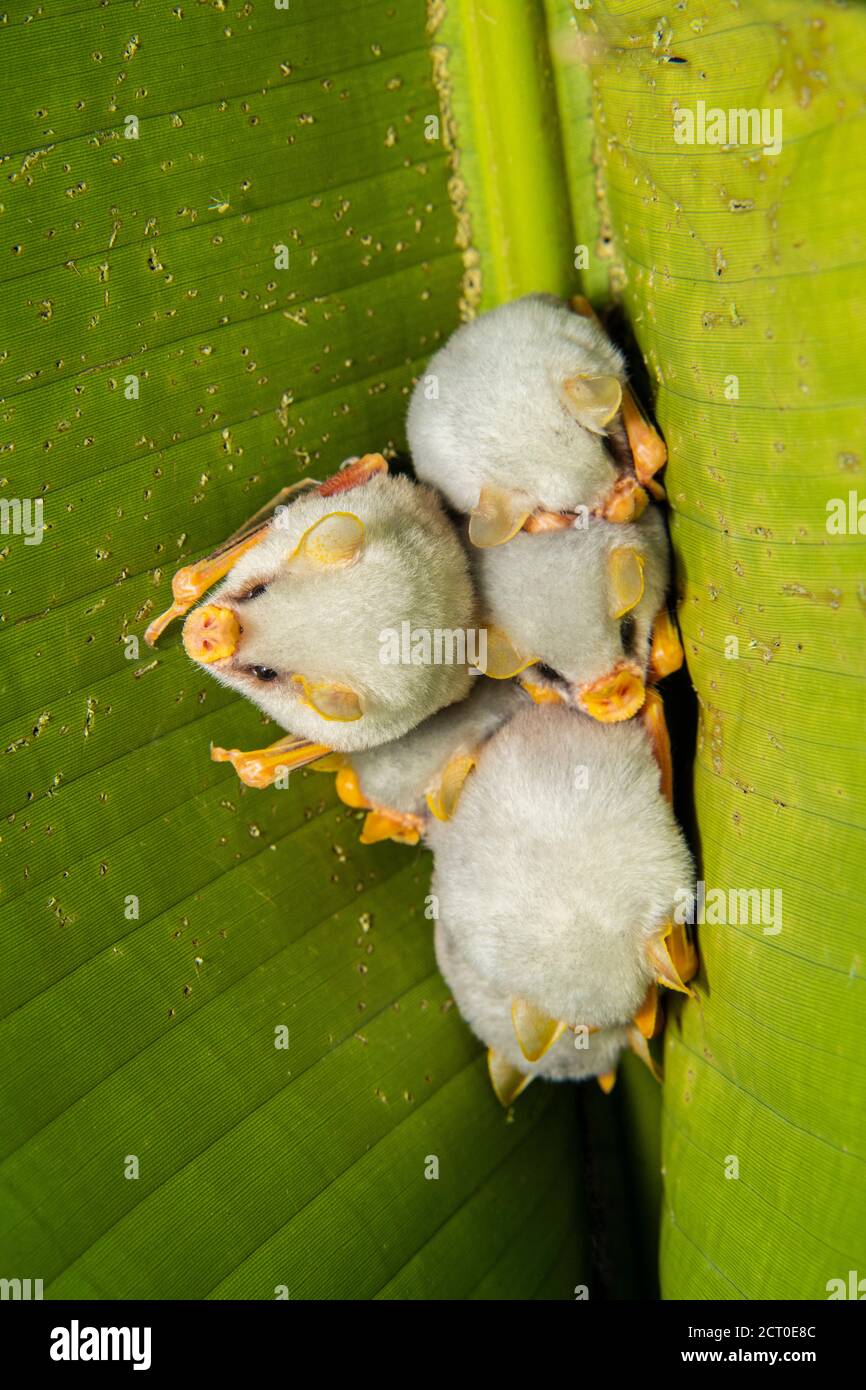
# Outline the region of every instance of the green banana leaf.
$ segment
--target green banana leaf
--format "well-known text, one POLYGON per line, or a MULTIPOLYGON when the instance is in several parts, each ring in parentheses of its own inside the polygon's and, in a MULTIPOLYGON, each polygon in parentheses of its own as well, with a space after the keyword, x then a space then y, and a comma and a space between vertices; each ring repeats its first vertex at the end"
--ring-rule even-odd
POLYGON ((4 1060, 0 1154, 0 1277, 44 1279, 46 1296, 486 1298, 639 1297, 652 1292, 662 1166, 661 1286, 665 1298, 827 1297, 828 1283, 866 1265, 863 1183, 863 547, 856 524, 831 532, 826 507, 855 493, 862 477, 863 169, 854 156, 862 129, 866 11, 798 0, 714 0, 663 14, 636 0, 440 0, 401 6, 381 0, 276 6, 146 0, 132 9, 47 0, 32 19, 12 13, 1 24, 5 79, 0 445, 2 498, 43 502, 42 544, 0 537, 3 825, 0 853, 0 1047, 4 1060), (665 433, 680 616, 700 718, 690 818, 691 711, 680 687, 669 704, 680 767, 678 808, 690 826, 708 889, 780 891, 783 927, 701 925, 697 999, 669 1012, 663 1093, 628 1059, 613 1097, 535 1086, 505 1115, 489 1093, 483 1059, 436 975, 424 905, 430 865, 421 851, 357 845, 357 815, 336 802, 330 778, 304 772, 287 791, 250 792, 207 756, 210 741, 252 746, 273 735, 263 718, 190 668, 171 633, 154 653, 139 643, 179 564, 208 551, 287 481, 324 474, 359 449, 400 450, 410 382, 461 316, 535 289, 567 293, 579 286, 635 336, 633 363, 665 433), (782 112, 780 152, 675 142, 675 112, 698 103, 782 112))
POLYGON ((285 483, 326 473, 357 451, 400 449, 410 382, 472 297, 472 249, 455 241, 453 151, 427 119, 440 113, 423 4, 293 1, 292 5, 46 0, 32 17, 4 15, 2 330, 0 428, 3 498, 43 502, 42 544, 2 536, 2 840, 0 844, 0 1050, 3 1066, 0 1142, 0 1276, 43 1279, 46 1297, 571 1298, 588 1271, 578 1135, 570 1091, 534 1086, 509 1114, 492 1097, 481 1050, 459 1018, 435 969, 425 903, 430 865, 420 850, 359 847, 357 815, 336 802, 331 778, 305 772, 286 791, 250 792, 208 757, 211 741, 255 747, 275 734, 257 714, 189 666, 171 630, 153 652, 140 644, 146 622, 167 604, 172 571, 226 536, 285 483))
POLYGON ((666 479, 677 568, 679 615, 700 712, 694 782, 699 872, 709 891, 759 889, 782 895, 759 924, 727 909, 728 923, 698 927, 702 966, 696 994, 666 1029, 661 1274, 665 1298, 823 1298, 853 1270, 866 1270, 866 1105, 863 869, 866 771, 864 676, 865 521, 838 534, 828 522, 839 500, 864 491, 863 326, 866 308, 863 130, 866 9, 792 0, 705 0, 699 7, 598 0, 588 7, 550 0, 548 13, 574 221, 593 250, 587 284, 620 305, 640 345, 670 456, 666 479), (699 100, 710 106, 781 113, 781 149, 677 142, 676 110, 697 112, 699 100))

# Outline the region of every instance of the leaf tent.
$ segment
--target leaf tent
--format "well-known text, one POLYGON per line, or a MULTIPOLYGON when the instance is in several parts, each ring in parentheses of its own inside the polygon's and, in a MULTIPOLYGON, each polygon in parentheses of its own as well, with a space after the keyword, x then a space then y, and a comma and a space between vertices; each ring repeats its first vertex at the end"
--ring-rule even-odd
MULTIPOLYGON (((823 1297, 826 1280, 866 1264, 863 1198, 863 541, 826 531, 826 503, 862 485, 863 170, 850 157, 862 128, 866 16, 830 5, 763 0, 656 12, 648 4, 454 0, 444 3, 238 3, 114 5, 46 0, 30 18, 11 12, 0 25, 4 61, 0 422, 2 497, 42 502, 42 544, 0 537, 3 825, 0 847, 0 1276, 43 1278, 47 1298, 560 1298, 646 1295, 654 1290, 654 1217, 664 1168, 660 1284, 665 1297, 823 1297), (610 1100, 537 1084, 506 1114, 490 1095, 483 1055, 450 1004, 432 957, 426 854, 393 845, 361 848, 356 815, 335 800, 331 778, 305 772, 286 791, 252 792, 207 756, 210 742, 255 746, 269 735, 258 713, 194 671, 171 632, 153 652, 140 641, 181 563, 206 553, 285 483, 325 474, 354 452, 404 450, 403 417, 413 379, 461 317, 527 291, 581 288, 627 326, 672 457, 666 476, 688 666, 699 708, 693 831, 707 885, 782 892, 782 930, 702 926, 699 998, 671 1015, 662 1096, 629 1067, 610 1100), (701 98, 783 112, 781 153, 675 144, 674 111, 701 98)), ((686 807, 691 755, 684 699, 680 778, 686 807)))

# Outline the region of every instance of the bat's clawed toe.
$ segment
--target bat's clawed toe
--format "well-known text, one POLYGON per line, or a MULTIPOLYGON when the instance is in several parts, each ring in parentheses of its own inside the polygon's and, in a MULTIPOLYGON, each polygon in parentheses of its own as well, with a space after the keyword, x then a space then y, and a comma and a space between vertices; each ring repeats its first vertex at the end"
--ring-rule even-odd
POLYGON ((365 845, 371 845, 387 840, 411 846, 419 844, 422 826, 418 818, 407 814, 400 814, 380 809, 372 809, 366 816, 360 838, 360 842, 365 845))
POLYGON ((346 805, 353 809, 370 809, 371 805, 362 792, 357 772, 349 764, 338 769, 335 781, 336 792, 340 800, 346 805))
POLYGON ((671 803, 673 799, 673 770, 671 748, 662 698, 654 688, 648 687, 642 716, 659 769, 661 791, 666 800, 671 803))
POLYGON ((636 478, 628 474, 619 477, 602 503, 598 513, 603 519, 616 524, 624 524, 637 520, 648 506, 648 494, 636 478))
POLYGON ((662 1015, 659 991, 657 984, 651 982, 644 999, 633 1020, 634 1025, 642 1036, 647 1039, 651 1038, 659 1032, 662 1024, 662 1015))
POLYGON ((558 704, 565 703, 565 696, 560 688, 551 682, 536 680, 523 673, 519 678, 519 682, 522 688, 536 704, 558 704))
POLYGON ((649 966, 658 983, 674 991, 694 997, 694 992, 687 982, 697 973, 697 954, 682 925, 670 923, 646 943, 646 955, 649 966))
POLYGON ((653 679, 659 680, 679 669, 683 665, 684 653, 675 622, 666 606, 657 615, 653 625, 650 656, 650 671, 653 679))
POLYGON ((647 1039, 637 1027, 631 1026, 627 1031, 627 1039, 630 1050, 635 1053, 649 1070, 656 1081, 661 1082, 663 1077, 650 1052, 647 1039))
POLYGON ((264 749, 247 751, 211 746, 211 760, 217 762, 231 762, 242 784, 258 789, 264 789, 272 785, 278 778, 331 754, 331 749, 325 745, 317 744, 305 739, 285 738, 264 749))
POLYGON ((654 480, 654 476, 667 462, 667 451, 665 443, 645 416, 632 392, 627 389, 623 395, 622 408, 623 421, 634 461, 637 479, 646 486, 654 480))

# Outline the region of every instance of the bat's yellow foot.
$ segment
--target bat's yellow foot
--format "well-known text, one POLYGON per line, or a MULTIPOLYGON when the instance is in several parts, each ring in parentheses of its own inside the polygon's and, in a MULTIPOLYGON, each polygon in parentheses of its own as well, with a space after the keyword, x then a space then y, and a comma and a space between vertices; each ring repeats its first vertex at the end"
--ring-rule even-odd
POLYGON ((544 685, 531 680, 526 675, 521 675, 518 682, 536 704, 559 704, 564 703, 564 696, 561 691, 551 685, 544 685))
POLYGON ((648 494, 635 477, 626 475, 617 479, 602 505, 599 511, 600 516, 609 522, 618 524, 632 522, 638 519, 648 505, 648 494))
POLYGON ((662 932, 650 939, 646 947, 647 959, 658 983, 672 990, 694 997, 694 992, 685 981, 693 977, 697 970, 697 955, 694 947, 687 937, 683 926, 668 923, 662 932))
POLYGON ((650 739, 656 761, 659 767, 661 792, 669 803, 673 801, 673 772, 670 740, 665 717, 662 698, 654 688, 649 687, 646 692, 646 698, 642 717, 650 739))
POLYGON ((646 485, 654 479, 654 475, 664 466, 667 460, 667 450, 664 442, 645 416, 631 390, 627 388, 623 395, 622 408, 623 421, 634 461, 636 474, 640 482, 646 485))
POLYGON ((388 463, 381 454, 369 454, 355 460, 318 486, 318 493, 325 497, 334 496, 362 485, 378 474, 388 473, 388 463))
POLYGON ((351 766, 345 765, 338 770, 335 784, 338 797, 346 805, 354 809, 370 809, 371 804, 364 796, 361 790, 358 775, 351 766))
MULTIPOLYGON (((646 417, 639 403, 627 385, 623 391, 621 412, 634 462, 638 480, 650 489, 657 499, 664 499, 664 491, 653 477, 667 462, 667 451, 665 443, 646 417)), ((582 296, 575 296, 570 300, 572 310, 581 316, 600 322, 588 300, 582 296)))
POLYGON ((643 679, 630 667, 623 666, 583 687, 579 692, 578 703, 585 712, 601 722, 619 722, 629 719, 640 710, 644 703, 646 693, 643 679))
POLYGON ((662 1082, 662 1075, 651 1055, 646 1038, 635 1026, 628 1028, 628 1045, 650 1071, 656 1081, 662 1082))
POLYGON ((409 845, 417 845, 420 839, 421 825, 418 818, 409 814, 401 814, 380 810, 371 810, 365 819, 360 838, 361 844, 370 845, 390 839, 398 843, 409 845))
POLYGON ((501 1054, 491 1048, 487 1055, 489 1076, 496 1097, 504 1107, 509 1106, 527 1087, 533 1079, 532 1075, 523 1074, 516 1068, 501 1054))
POLYGON ((575 517, 573 513, 552 512, 543 510, 538 510, 529 516, 523 526, 523 530, 532 534, 573 528, 575 517))
POLYGON ((697 950, 693 941, 689 938, 685 924, 674 923, 671 928, 666 938, 666 947, 673 965, 682 981, 687 983, 694 978, 697 973, 699 964, 697 950))
POLYGON ((663 1019, 659 992, 657 984, 651 984, 648 989, 644 1000, 633 1021, 640 1034, 646 1039, 653 1038, 661 1029, 663 1019))
POLYGON ((265 749, 248 751, 211 746, 211 759, 216 762, 230 762, 235 769, 241 782, 250 787, 262 789, 272 785, 279 777, 330 754, 331 750, 325 745, 313 743, 305 739, 289 737, 279 741, 265 749))
POLYGON ((262 540, 270 524, 266 522, 235 543, 227 543, 204 560, 182 568, 174 576, 172 582, 173 604, 149 625, 145 633, 145 641, 152 646, 171 621, 186 614, 210 587, 226 576, 240 558, 262 540))
POLYGON ((650 671, 653 679, 658 680, 678 670, 683 665, 684 653, 674 619, 665 606, 657 615, 653 624, 650 658, 650 671))
POLYGON ((615 1086, 617 1074, 615 1069, 601 1074, 596 1077, 599 1086, 605 1094, 610 1094, 615 1086))

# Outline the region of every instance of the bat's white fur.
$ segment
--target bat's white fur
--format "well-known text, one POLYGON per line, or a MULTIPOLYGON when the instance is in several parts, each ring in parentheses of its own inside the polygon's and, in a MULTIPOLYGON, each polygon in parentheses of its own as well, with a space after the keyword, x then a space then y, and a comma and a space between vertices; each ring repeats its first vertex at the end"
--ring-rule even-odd
POLYGON ((659 771, 640 721, 606 726, 563 706, 534 706, 520 711, 487 743, 450 823, 431 822, 427 836, 437 859, 433 884, 441 915, 466 960, 502 995, 524 997, 557 1021, 603 1027, 626 1023, 640 1006, 653 975, 644 956, 645 942, 669 920, 677 893, 695 880, 689 854, 670 807, 659 791, 659 771))
POLYGON ((205 667, 221 682, 247 696, 287 731, 350 753, 400 736, 441 707, 466 696, 471 682, 469 667, 458 664, 382 664, 382 631, 398 630, 407 619, 414 630, 467 629, 475 625, 475 600, 464 547, 433 491, 400 476, 382 475, 334 497, 305 492, 273 521, 264 539, 237 562, 225 580, 205 601, 234 609, 244 629, 235 655, 205 667), (363 522, 366 537, 359 558, 350 566, 320 566, 302 573, 286 563, 309 526, 333 512, 351 512, 363 522), (302 703, 302 689, 290 679, 296 673, 312 681, 332 681, 349 686, 361 697, 363 716, 351 723, 328 720, 302 703), (259 580, 270 585, 265 593, 244 603, 237 596, 259 580), (264 684, 249 671, 255 665, 277 670, 279 679, 264 684))
POLYGON ((483 619, 502 627, 519 653, 537 657, 567 681, 574 697, 579 686, 608 674, 624 659, 646 673, 653 622, 664 601, 669 575, 667 538, 660 512, 651 506, 636 523, 625 525, 591 519, 586 528, 516 535, 507 545, 474 551, 473 564, 483 619), (623 644, 620 620, 613 618, 611 581, 608 561, 611 550, 631 546, 644 558, 645 591, 639 604, 630 612, 635 625, 626 649, 623 644))
POLYGON ((464 1020, 481 1041, 501 1054, 523 1074, 554 1080, 579 1080, 615 1070, 619 1056, 627 1041, 625 1028, 609 1028, 582 1038, 583 1046, 577 1046, 578 1038, 568 1029, 537 1063, 529 1063, 520 1051, 512 1023, 510 995, 496 988, 481 976, 465 958, 444 921, 436 923, 435 948, 439 969, 464 1020))
POLYGON ((427 817, 425 797, 452 756, 462 753, 473 753, 526 702, 528 697, 512 682, 487 680, 475 678, 468 698, 437 713, 401 738, 352 756, 352 765, 358 776, 361 791, 374 806, 427 817))
POLYGON ((553 511, 600 506, 617 476, 617 469, 601 438, 580 426, 562 402, 562 383, 579 374, 626 377, 623 358, 596 323, 575 314, 553 296, 530 295, 494 309, 458 329, 430 361, 411 398, 407 420, 408 437, 417 476, 439 488, 455 509, 468 513, 476 504, 485 483, 526 494, 536 505, 553 511), (434 379, 438 394, 430 400, 430 379, 434 379))

